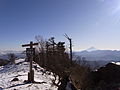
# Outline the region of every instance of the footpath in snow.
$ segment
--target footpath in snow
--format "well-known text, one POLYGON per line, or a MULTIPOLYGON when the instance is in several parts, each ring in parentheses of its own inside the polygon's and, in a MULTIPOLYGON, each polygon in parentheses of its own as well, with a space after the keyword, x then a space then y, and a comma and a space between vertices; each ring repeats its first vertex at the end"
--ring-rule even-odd
POLYGON ((57 87, 53 86, 51 80, 52 78, 53 80, 53 76, 48 74, 47 73, 43 75, 43 72, 42 72, 44 69, 40 67, 38 67, 40 66, 34 63, 33 66, 34 67, 35 65, 35 67, 37 66, 36 70, 35 68, 34 71, 35 75, 34 76, 35 81, 39 83, 24 83, 24 81, 28 79, 29 65, 29 63, 24 61, 24 59, 18 59, 20 60, 16 60, 16 64, 14 65, 9 65, 1 66, 0 69, 0 90, 57 90, 57 87), (14 79, 16 78, 19 80, 13 81, 13 79, 14 79))

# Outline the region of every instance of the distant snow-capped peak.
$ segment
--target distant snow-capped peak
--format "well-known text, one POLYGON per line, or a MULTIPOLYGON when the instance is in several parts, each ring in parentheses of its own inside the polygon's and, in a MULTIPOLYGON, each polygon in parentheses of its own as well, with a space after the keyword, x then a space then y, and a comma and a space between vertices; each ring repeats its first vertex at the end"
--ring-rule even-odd
POLYGON ((96 51, 99 50, 94 47, 91 47, 86 50, 86 51, 90 52, 92 51, 96 51))

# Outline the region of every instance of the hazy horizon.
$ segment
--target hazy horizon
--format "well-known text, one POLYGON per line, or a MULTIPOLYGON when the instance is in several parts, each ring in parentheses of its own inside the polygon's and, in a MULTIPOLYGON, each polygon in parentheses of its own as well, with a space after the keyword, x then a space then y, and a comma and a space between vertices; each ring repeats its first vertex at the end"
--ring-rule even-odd
POLYGON ((73 44, 73 50, 76 51, 81 51, 90 47, 93 46, 99 49, 106 50, 120 50, 120 40, 119 42, 120 34, 120 0, 34 0, 36 1, 28 0, 0 0, 0 50, 25 50, 20 46, 23 44, 29 43, 31 41, 36 41, 35 38, 36 35, 40 35, 44 37, 43 38, 47 39, 53 36, 55 37, 56 41, 65 41, 67 46, 69 45, 68 41, 66 39, 63 35, 66 33, 72 38, 73 44))
MULTIPOLYGON (((19 48, 17 49, 13 48, 15 49, 0 49, 0 51, 24 51, 26 49, 24 48, 19 48)), ((80 52, 86 50, 87 50, 93 47, 94 46, 86 48, 85 48, 77 50, 73 49, 73 52, 80 52)), ((100 50, 108 50, 117 51, 115 50, 120 51, 120 49, 102 49, 94 47, 95 49, 100 50)), ((67 48, 67 51, 69 51, 68 45, 66 48, 67 48)))

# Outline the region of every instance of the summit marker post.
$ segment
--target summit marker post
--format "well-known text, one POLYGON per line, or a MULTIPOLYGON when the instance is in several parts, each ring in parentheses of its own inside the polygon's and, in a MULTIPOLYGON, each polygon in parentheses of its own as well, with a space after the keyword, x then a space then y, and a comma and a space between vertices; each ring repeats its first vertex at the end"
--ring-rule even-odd
POLYGON ((37 43, 33 43, 31 40, 30 44, 25 44, 21 46, 24 47, 28 47, 29 46, 31 48, 26 48, 26 55, 29 56, 30 62, 30 71, 28 73, 28 82, 34 82, 34 70, 32 70, 32 66, 33 56, 35 52, 35 48, 32 47, 39 44, 37 43))

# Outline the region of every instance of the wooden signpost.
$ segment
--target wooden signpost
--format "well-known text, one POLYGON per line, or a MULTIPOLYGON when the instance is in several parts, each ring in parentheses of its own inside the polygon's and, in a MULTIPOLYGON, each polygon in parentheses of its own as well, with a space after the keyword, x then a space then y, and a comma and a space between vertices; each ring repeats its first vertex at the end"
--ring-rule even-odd
POLYGON ((24 47, 28 47, 29 46, 31 48, 26 48, 26 54, 27 56, 30 60, 29 59, 30 63, 30 70, 28 74, 28 82, 34 82, 34 71, 32 70, 32 66, 33 56, 35 52, 35 48, 32 47, 39 44, 37 43, 33 43, 31 40, 30 44, 26 44, 21 46, 24 47))

